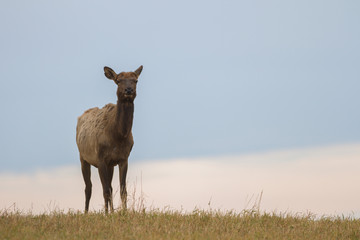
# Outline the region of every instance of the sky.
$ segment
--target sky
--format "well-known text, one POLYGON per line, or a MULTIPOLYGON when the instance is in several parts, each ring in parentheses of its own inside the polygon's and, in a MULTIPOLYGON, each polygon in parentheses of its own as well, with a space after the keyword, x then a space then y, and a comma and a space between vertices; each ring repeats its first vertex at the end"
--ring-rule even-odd
MULTIPOLYGON (((75 139, 76 120, 86 109, 116 102, 116 86, 103 75, 103 66, 109 66, 117 72, 135 70, 142 64, 144 68, 138 83, 133 130, 135 144, 129 159, 130 164, 147 164, 166 161, 170 163, 180 159, 197 162, 201 158, 220 160, 229 156, 239 156, 233 161, 241 163, 244 155, 263 154, 263 161, 267 163, 267 152, 323 148, 334 146, 357 146, 360 142, 360 94, 360 27, 360 3, 356 1, 311 0, 295 1, 276 0, 272 1, 249 0, 245 1, 161 1, 47 1, 39 0, 31 1, 0 1, 0 108, 2 112, 0 116, 0 174, 34 174, 38 171, 54 171, 58 168, 80 165, 75 139)), ((291 156, 282 161, 295 163, 298 158, 291 156)))
MULTIPOLYGON (((131 164, 128 174, 128 207, 135 209, 147 208, 145 209, 176 210, 185 213, 191 213, 194 209, 228 211, 258 210, 262 212, 280 214, 303 215, 314 214, 315 217, 330 216, 360 217, 360 195, 358 182, 360 182, 359 170, 360 144, 347 144, 328 147, 296 149, 223 157, 180 158, 169 161, 142 161, 131 164), (288 161, 296 157, 297 161, 288 161)), ((75 164, 56 168, 25 173, 12 173, 0 174, 0 192, 5 192, 0 199, 0 208, 9 212, 16 210, 26 213, 30 211, 36 214, 57 211, 84 211, 84 195, 81 171, 75 164)), ((96 172, 92 175, 93 189, 90 204, 90 211, 99 211, 103 210, 102 188, 96 172)), ((121 206, 119 190, 118 171, 115 171, 113 184, 115 210, 121 206)))
POLYGON ((133 161, 171 158, 239 154, 278 149, 359 142, 360 136, 358 103, 360 84, 360 31, 358 27, 360 4, 356 1, 235 1, 130 1, 55 1, 1 1, 1 35, 0 50, 1 108, 3 112, 0 125, 2 150, 0 156, 3 171, 27 170, 76 163, 78 157, 75 139, 76 120, 86 109, 116 101, 116 86, 103 75, 103 66, 109 66, 118 72, 135 70, 140 64, 145 66, 138 84, 138 96, 135 102, 134 138, 135 144, 131 157, 133 161))

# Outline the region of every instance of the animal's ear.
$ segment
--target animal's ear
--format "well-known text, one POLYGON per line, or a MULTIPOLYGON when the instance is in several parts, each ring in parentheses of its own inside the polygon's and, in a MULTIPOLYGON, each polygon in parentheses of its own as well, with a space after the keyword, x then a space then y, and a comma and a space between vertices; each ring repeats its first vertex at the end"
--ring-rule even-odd
POLYGON ((142 64, 139 68, 134 71, 134 72, 138 77, 141 73, 143 68, 142 64))
POLYGON ((104 68, 104 73, 107 78, 111 80, 115 80, 117 75, 112 69, 106 66, 104 68))

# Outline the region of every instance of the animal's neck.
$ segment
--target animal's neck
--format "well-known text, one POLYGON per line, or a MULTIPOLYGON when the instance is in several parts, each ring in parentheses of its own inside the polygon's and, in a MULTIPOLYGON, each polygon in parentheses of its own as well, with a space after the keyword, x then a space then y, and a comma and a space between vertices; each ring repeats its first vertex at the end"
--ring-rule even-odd
POLYGON ((133 120, 134 107, 134 103, 132 102, 122 102, 118 100, 117 104, 117 108, 116 121, 115 126, 118 137, 124 138, 128 136, 131 132, 133 120))

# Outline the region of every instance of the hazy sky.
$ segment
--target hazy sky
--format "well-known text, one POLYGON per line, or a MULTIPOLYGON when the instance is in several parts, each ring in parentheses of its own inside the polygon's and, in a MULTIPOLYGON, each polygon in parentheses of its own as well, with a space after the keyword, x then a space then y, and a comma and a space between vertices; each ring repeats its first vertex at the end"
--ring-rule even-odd
POLYGON ((138 84, 138 96, 135 102, 135 117, 133 130, 135 145, 130 157, 133 162, 158 159, 243 154, 282 149, 354 143, 360 142, 360 94, 360 2, 352 0, 344 1, 320 0, 284 1, 192 1, 188 0, 178 1, 24 1, 0 1, 0 147, 1 172, 33 170, 79 163, 75 139, 76 118, 86 109, 116 101, 116 86, 103 75, 103 66, 109 66, 118 72, 134 70, 140 65, 145 65, 138 84))
MULTIPOLYGON (((131 163, 128 176, 128 206, 137 208, 141 203, 141 198, 146 208, 175 209, 190 212, 197 208, 208 210, 210 208, 224 211, 233 210, 239 212, 245 209, 251 209, 254 205, 260 207, 260 211, 281 213, 302 214, 306 215, 310 212, 320 217, 324 215, 332 215, 360 217, 360 194, 359 190, 360 144, 348 144, 317 148, 285 150, 230 157, 195 158, 182 158, 171 161, 151 161, 131 163), (271 160, 264 163, 264 159, 271 160)), ((25 212, 40 213, 53 211, 84 210, 84 185, 79 167, 75 165, 70 165, 51 169, 39 170, 29 173, 0 173, 0 209, 13 210, 15 203, 15 209, 25 212)), ((103 200, 101 184, 97 173, 92 174, 93 189, 90 204, 90 210, 103 210, 103 200)), ((120 206, 118 171, 115 171, 113 183, 115 209, 120 206)))

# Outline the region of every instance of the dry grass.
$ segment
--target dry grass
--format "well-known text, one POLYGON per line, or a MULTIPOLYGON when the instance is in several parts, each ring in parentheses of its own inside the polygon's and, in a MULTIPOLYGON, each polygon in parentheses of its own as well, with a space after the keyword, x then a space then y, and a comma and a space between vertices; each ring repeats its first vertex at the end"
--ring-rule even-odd
POLYGON ((114 213, 106 215, 102 212, 92 212, 88 214, 72 211, 67 212, 61 211, 50 205, 45 213, 36 215, 30 212, 26 213, 17 210, 16 206, 0 211, 0 239, 143 239, 250 239, 360 239, 360 220, 350 217, 318 217, 312 214, 271 213, 261 212, 260 208, 262 193, 258 196, 249 200, 247 209, 240 212, 215 210, 211 208, 211 201, 209 201, 209 210, 196 209, 191 212, 184 212, 166 209, 146 209, 144 195, 141 188, 140 196, 136 197, 136 188, 129 197, 130 209, 126 211, 118 210, 114 213))
POLYGON ((3 210, 0 214, 0 239, 360 239, 360 220, 341 217, 327 217, 317 218, 313 215, 278 214, 260 213, 257 208, 242 211, 241 213, 212 210, 195 210, 190 213, 166 210, 147 210, 143 209, 138 210, 119 211, 112 214, 106 215, 101 212, 94 212, 86 215, 80 212, 70 212, 66 213, 57 211, 45 214, 35 215, 12 210, 3 210))

